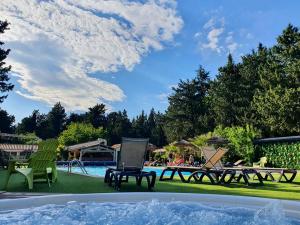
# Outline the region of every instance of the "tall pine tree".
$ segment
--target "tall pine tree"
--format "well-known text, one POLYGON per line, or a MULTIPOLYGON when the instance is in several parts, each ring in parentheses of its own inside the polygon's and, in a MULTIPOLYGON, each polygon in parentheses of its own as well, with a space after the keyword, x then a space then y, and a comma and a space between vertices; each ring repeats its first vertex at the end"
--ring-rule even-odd
POLYGON ((3 111, 0 107, 0 134, 1 132, 6 133, 12 133, 14 132, 14 128, 13 124, 15 121, 15 117, 13 115, 9 115, 4 109, 3 111))
POLYGON ((260 67, 259 73, 260 79, 261 89, 254 94, 253 107, 256 111, 257 118, 257 122, 262 128, 265 136, 277 136, 299 134, 300 130, 300 32, 297 28, 289 24, 287 28, 283 32, 277 39, 277 44, 271 48, 267 63, 264 67, 260 67))
POLYGON ((87 113, 87 118, 88 122, 92 124, 95 128, 103 127, 104 129, 106 126, 106 122, 105 111, 106 113, 105 105, 103 104, 97 104, 93 107, 89 108, 89 111, 87 113))
POLYGON ((212 84, 212 88, 210 91, 211 103, 212 111, 213 109, 216 124, 226 126, 239 125, 238 117, 242 112, 240 107, 243 103, 241 93, 242 86, 241 85, 241 77, 238 66, 234 62, 230 53, 228 57, 227 64, 223 67, 219 68, 219 73, 216 80, 212 84))
POLYGON ((139 115, 134 119, 133 118, 132 124, 133 136, 140 138, 149 138, 149 135, 147 127, 147 116, 143 110, 142 113, 139 115))
POLYGON ((121 138, 124 137, 129 137, 131 134, 131 123, 129 119, 128 118, 126 110, 122 111, 124 112, 118 111, 120 112, 113 112, 108 114, 107 119, 107 135, 109 144, 113 145, 114 144, 121 143, 121 138))
POLYGON ((52 131, 51 137, 58 137, 58 135, 62 132, 65 127, 66 119, 66 115, 64 107, 63 107, 60 102, 56 103, 48 114, 47 117, 48 120, 50 125, 50 128, 52 131))
POLYGON ((28 133, 32 133, 36 132, 37 127, 38 119, 40 115, 38 110, 34 110, 30 116, 23 118, 19 124, 18 124, 17 128, 17 132, 20 133, 24 133, 22 134, 28 133))
MULTIPOLYGON (((1 46, 5 44, 0 40, 0 93, 4 93, 12 90, 14 86, 10 83, 9 82, 10 78, 9 78, 8 74, 11 69, 11 66, 6 66, 6 64, 4 61, 7 57, 10 51, 10 49, 2 49, 1 46)), ((3 34, 8 28, 9 23, 6 21, 0 21, 0 34, 3 34)), ((0 95, 0 103, 2 103, 7 96, 8 95, 0 95)))
POLYGON ((207 99, 206 99, 208 91, 209 85, 209 74, 200 66, 197 72, 196 77, 190 80, 182 81, 181 79, 177 87, 173 88, 173 93, 169 97, 169 106, 166 112, 164 129, 167 135, 169 141, 173 141, 179 139, 193 137, 197 134, 207 131, 206 119, 208 111, 207 99))

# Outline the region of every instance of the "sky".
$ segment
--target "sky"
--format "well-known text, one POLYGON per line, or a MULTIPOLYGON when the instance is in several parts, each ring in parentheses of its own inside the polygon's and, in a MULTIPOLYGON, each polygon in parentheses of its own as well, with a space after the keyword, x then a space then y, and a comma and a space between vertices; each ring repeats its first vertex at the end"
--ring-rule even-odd
POLYGON ((164 113, 168 105, 167 97, 172 93, 172 88, 181 80, 193 78, 200 64, 209 72, 212 80, 217 73, 219 67, 225 64, 229 52, 233 55, 235 62, 239 61, 242 55, 249 53, 261 43, 270 47, 276 42, 276 38, 289 23, 300 27, 300 0, 253 0, 249 1, 233 0, 88 0, 1 0, 0 9, 0 20, 10 21, 10 30, 0 35, 0 39, 6 43, 4 47, 12 50, 5 62, 12 65, 11 80, 15 87, 1 107, 16 116, 16 122, 31 114, 34 109, 39 109, 41 113, 47 113, 56 102, 61 102, 68 112, 83 112, 98 103, 105 103, 108 112, 126 109, 131 119, 143 110, 148 113, 152 108, 164 113))

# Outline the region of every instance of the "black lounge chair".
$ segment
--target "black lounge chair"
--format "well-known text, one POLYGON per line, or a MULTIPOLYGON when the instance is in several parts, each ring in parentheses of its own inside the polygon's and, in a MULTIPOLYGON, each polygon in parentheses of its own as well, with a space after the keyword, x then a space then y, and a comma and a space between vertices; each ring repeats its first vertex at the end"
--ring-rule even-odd
MULTIPOLYGON (((292 183, 296 177, 297 173, 297 169, 282 168, 278 168, 262 167, 264 168, 258 167, 253 167, 241 166, 237 167, 225 168, 226 169, 235 170, 237 171, 237 175, 240 175, 242 172, 243 180, 248 179, 248 182, 244 182, 250 184, 250 176, 248 175, 252 174, 253 176, 252 180, 258 180, 262 185, 263 181, 281 182, 292 183), (278 175, 277 179, 274 175, 275 174, 279 174, 278 175)), ((236 179, 235 180, 239 181, 242 179, 236 179)))
POLYGON ((203 149, 203 154, 206 159, 206 163, 201 167, 174 166, 167 166, 163 171, 160 177, 160 181, 173 180, 175 173, 177 172, 182 182, 190 182, 192 178, 197 182, 202 182, 204 177, 208 178, 212 184, 220 183, 225 184, 229 184, 235 176, 235 170, 226 170, 226 174, 222 173, 225 171, 218 167, 222 166, 220 160, 227 151, 227 149, 220 148, 216 150, 208 148, 210 149, 203 149), (183 174, 184 172, 188 172, 192 174, 186 179, 183 174), (169 177, 165 177, 165 173, 169 171, 172 173, 169 177), (229 180, 228 178, 229 175, 229 180))
MULTIPOLYGON (((254 180, 255 179, 251 179, 250 175, 253 175, 253 178, 257 176, 258 184, 263 185, 263 180, 264 180, 261 174, 261 171, 256 169, 252 167, 244 167, 239 165, 243 162, 243 160, 239 160, 234 163, 232 163, 233 166, 229 168, 224 167, 220 159, 222 159, 220 157, 219 161, 215 162, 214 166, 215 170, 210 171, 214 173, 215 183, 224 184, 228 184, 232 182, 241 182, 243 181, 246 185, 250 185, 257 184, 257 182, 253 182, 254 180), (225 179, 228 177, 229 175, 229 179, 225 179)), ((207 147, 202 149, 203 154, 204 158, 208 161, 215 153, 216 155, 216 150, 212 148, 207 147)), ((197 181, 201 181, 201 179, 197 181)))
POLYGON ((234 178, 235 181, 239 183, 240 182, 243 180, 246 185, 249 186, 257 183, 253 182, 254 180, 258 180, 258 183, 259 185, 263 185, 263 178, 260 172, 260 171, 257 170, 253 168, 235 168, 234 170, 236 171, 236 175, 234 178), (250 175, 253 175, 253 178, 251 179, 250 175), (253 179, 256 177, 257 177, 257 179, 253 179))
POLYGON ((135 177, 137 185, 141 185, 142 180, 144 177, 147 179, 148 187, 149 191, 154 187, 156 178, 156 174, 154 171, 148 172, 143 171, 143 167, 144 163, 149 139, 126 138, 122 138, 122 142, 120 150, 117 161, 117 168, 108 168, 106 172, 104 182, 112 186, 113 185, 115 189, 120 190, 122 182, 128 182, 129 177, 135 177))
POLYGON ((228 150, 227 149, 219 148, 217 150, 211 149, 207 149, 207 148, 202 150, 204 156, 206 160, 206 163, 199 169, 191 174, 187 180, 187 182, 189 182, 193 179, 197 182, 203 183, 203 178, 205 177, 209 178, 210 182, 213 184, 230 184, 233 179, 234 179, 236 172, 235 170, 223 170, 223 166, 220 160, 225 155, 228 150), (229 179, 226 178, 229 176, 229 179))
POLYGON ((270 168, 267 167, 263 168, 259 168, 255 170, 258 170, 262 175, 262 179, 266 181, 279 182, 281 182, 292 183, 295 178, 297 174, 297 170, 296 169, 280 168, 270 168), (278 174, 279 175, 277 179, 274 176, 274 174, 278 174))

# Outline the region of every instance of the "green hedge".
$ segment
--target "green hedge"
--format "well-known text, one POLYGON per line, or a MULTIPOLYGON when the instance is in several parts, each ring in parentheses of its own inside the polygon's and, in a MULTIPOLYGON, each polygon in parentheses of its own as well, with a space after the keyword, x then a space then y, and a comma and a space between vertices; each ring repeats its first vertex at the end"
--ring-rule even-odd
POLYGON ((267 157, 268 164, 273 167, 291 168, 296 169, 300 169, 300 145, 299 141, 298 143, 285 143, 269 144, 265 144, 257 147, 259 148, 261 154, 267 157))

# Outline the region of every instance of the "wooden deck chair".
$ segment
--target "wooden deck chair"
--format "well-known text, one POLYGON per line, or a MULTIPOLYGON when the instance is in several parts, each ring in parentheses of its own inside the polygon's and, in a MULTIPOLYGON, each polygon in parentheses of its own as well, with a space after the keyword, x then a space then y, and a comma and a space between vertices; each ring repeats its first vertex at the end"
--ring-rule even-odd
MULTIPOLYGON (((212 147, 204 147, 203 149, 202 147, 202 152, 204 157, 207 163, 208 160, 209 162, 212 157, 213 156, 217 153, 218 150, 217 150, 212 147)), ((223 168, 223 164, 222 164, 221 160, 220 160, 216 162, 214 167, 217 168, 223 168)))
MULTIPOLYGON (((219 163, 222 157, 226 154, 228 150, 223 148, 218 148, 214 154, 209 158, 207 160, 205 164, 198 170, 192 173, 187 180, 187 182, 190 182, 192 178, 196 181, 201 182, 205 176, 208 177, 211 183, 214 184, 216 183, 214 177, 218 177, 217 178, 223 173, 222 167, 217 167, 220 165, 219 163)), ((235 174, 231 174, 230 181, 233 179, 233 175, 235 174)))
POLYGON ((223 166, 220 160, 226 154, 228 150, 223 148, 218 148, 211 156, 211 157, 207 159, 206 163, 200 168, 203 169, 211 169, 213 168, 218 169, 222 169, 223 167, 223 166))

